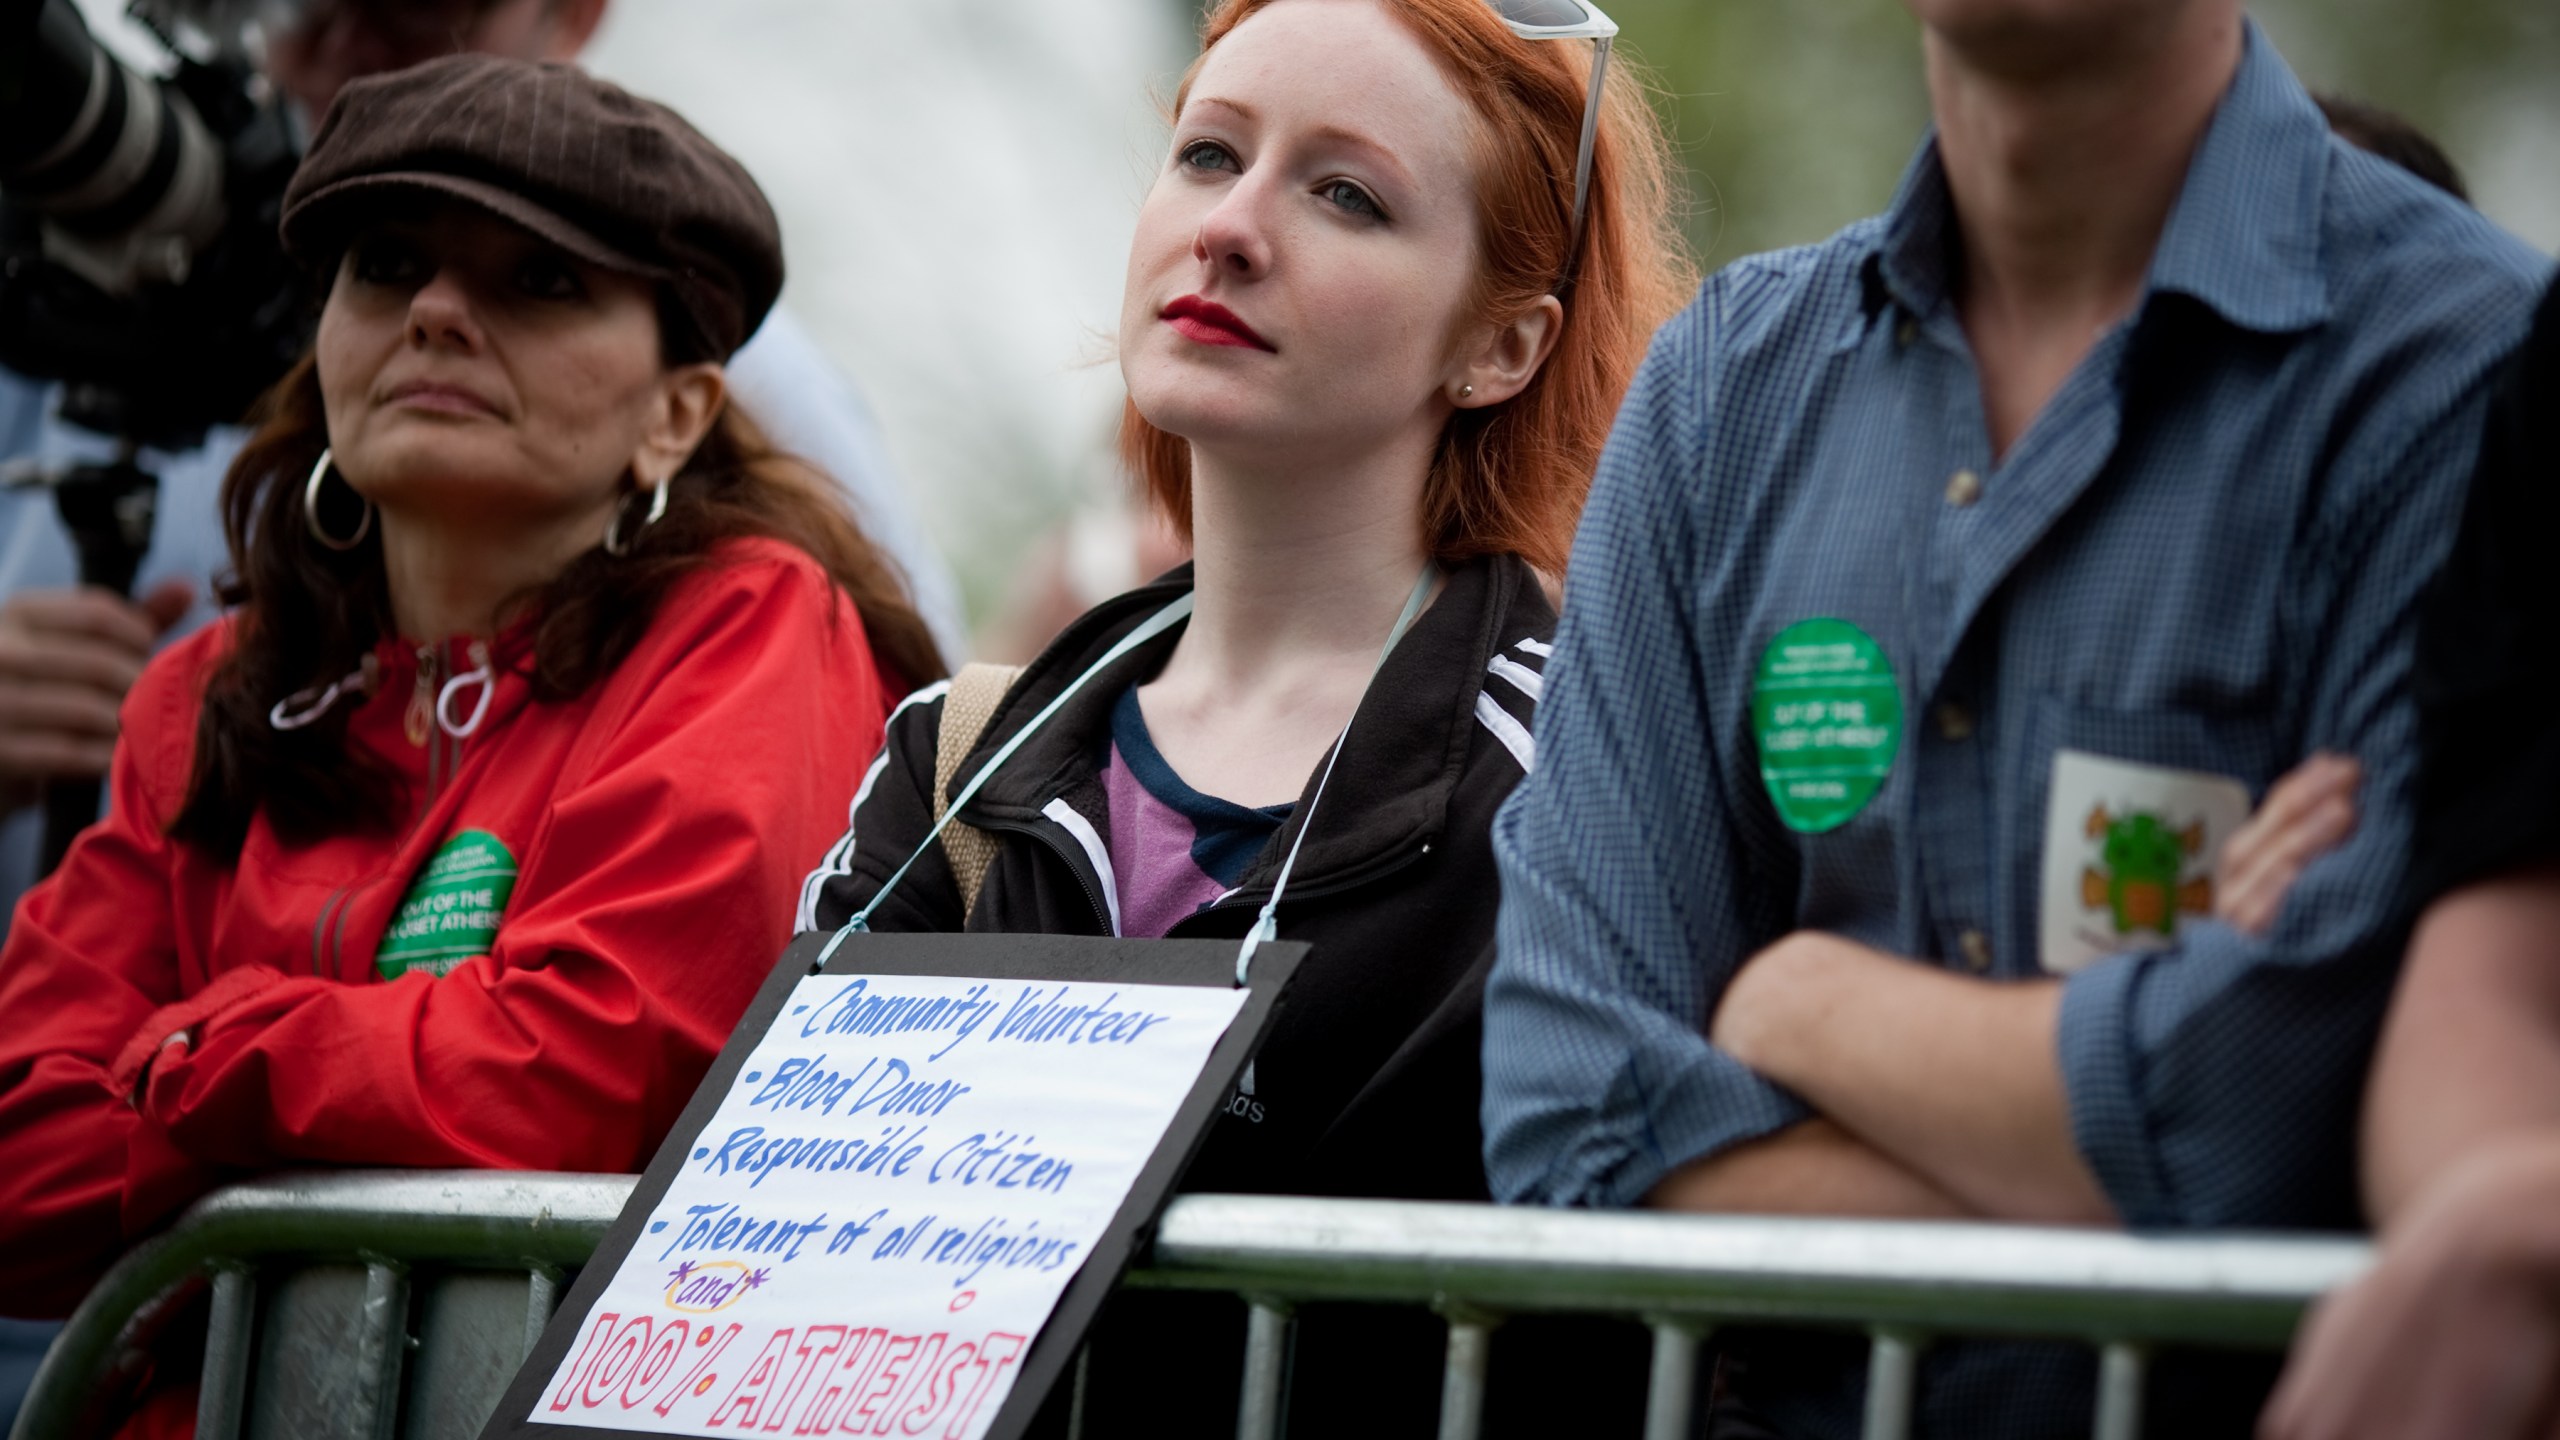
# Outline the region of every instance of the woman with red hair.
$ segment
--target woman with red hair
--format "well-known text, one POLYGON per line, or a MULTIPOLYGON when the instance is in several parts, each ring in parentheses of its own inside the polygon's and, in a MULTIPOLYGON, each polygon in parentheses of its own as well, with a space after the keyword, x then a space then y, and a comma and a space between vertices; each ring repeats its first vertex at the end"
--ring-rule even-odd
MULTIPOLYGON (((1548 598, 1614 410, 1654 327, 1685 302, 1696 277, 1669 221, 1663 134, 1623 69, 1592 98, 1595 39, 1614 27, 1573 0, 1230 0, 1211 12, 1132 244, 1119 340, 1129 398, 1122 447, 1141 483, 1194 545, 1195 562, 1078 619, 999 696, 934 686, 901 706, 840 841, 804 889, 802 927, 1235 938, 1257 931, 1313 944, 1285 1011, 1188 1177, 1193 1189, 1485 1199, 1478 1126, 1480 1011, 1498 892, 1488 833, 1494 811, 1534 761, 1530 722, 1555 617, 1548 598), (965 783, 1014 740, 1020 746, 974 789, 965 783)), ((1234 1353, 1219 1336, 1193 1365, 1164 1347, 1237 1327, 1140 1323, 1125 1310, 1096 1339, 1090 1403, 1155 1436, 1232 1427, 1234 1353), (1228 1385, 1222 1396, 1179 1396, 1164 1383, 1171 1373, 1228 1385)), ((1375 1345, 1331 1344, 1313 1324, 1299 1338, 1298 1424, 1315 1424, 1326 1353, 1375 1345)), ((1412 1429, 1374 1364, 1363 1377, 1352 1428, 1412 1429)), ((1437 1366, 1408 1367, 1427 1427, 1437 1366)))

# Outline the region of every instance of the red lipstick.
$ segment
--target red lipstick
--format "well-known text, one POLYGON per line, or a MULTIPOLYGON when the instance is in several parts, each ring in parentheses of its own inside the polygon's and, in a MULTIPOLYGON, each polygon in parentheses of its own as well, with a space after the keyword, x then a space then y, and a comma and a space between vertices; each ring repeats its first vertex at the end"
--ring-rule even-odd
POLYGON ((1229 309, 1196 295, 1186 295, 1167 303, 1159 316, 1188 339, 1201 344, 1257 349, 1275 354, 1277 348, 1261 337, 1229 309))

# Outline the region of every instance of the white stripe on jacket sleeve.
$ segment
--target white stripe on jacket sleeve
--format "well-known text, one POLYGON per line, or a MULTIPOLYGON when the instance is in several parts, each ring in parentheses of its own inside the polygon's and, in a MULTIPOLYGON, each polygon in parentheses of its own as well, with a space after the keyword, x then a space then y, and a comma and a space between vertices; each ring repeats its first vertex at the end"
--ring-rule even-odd
POLYGON ((1479 690, 1474 707, 1476 717, 1510 752, 1525 774, 1534 767, 1535 745, 1531 732, 1487 694, 1479 690))
POLYGON ((1540 673, 1498 654, 1489 659, 1488 668, 1490 673, 1507 681, 1534 702, 1542 699, 1542 677, 1540 673))
POLYGON ((939 701, 948 691, 950 682, 946 679, 921 688, 901 700, 884 725, 883 744, 864 774, 848 809, 848 828, 804 880, 794 922, 795 933, 816 928, 815 908, 825 883, 833 877, 849 873, 855 848, 855 827, 860 808, 871 793, 888 760, 888 731, 909 707, 939 701))

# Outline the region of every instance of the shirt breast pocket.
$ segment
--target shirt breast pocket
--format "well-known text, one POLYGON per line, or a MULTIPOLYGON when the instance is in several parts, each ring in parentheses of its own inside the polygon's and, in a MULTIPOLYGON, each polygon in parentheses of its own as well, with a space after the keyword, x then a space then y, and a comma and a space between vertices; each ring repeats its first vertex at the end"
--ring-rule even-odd
POLYGON ((2040 969, 2068 975, 2111 953, 2171 946, 2187 926, 2212 916, 2215 864, 2223 846, 2284 762, 2273 717, 2167 708, 2101 708, 2045 698, 2010 779, 2020 802, 2012 811, 2015 892, 2024 899, 2023 933, 2034 937, 2040 969))

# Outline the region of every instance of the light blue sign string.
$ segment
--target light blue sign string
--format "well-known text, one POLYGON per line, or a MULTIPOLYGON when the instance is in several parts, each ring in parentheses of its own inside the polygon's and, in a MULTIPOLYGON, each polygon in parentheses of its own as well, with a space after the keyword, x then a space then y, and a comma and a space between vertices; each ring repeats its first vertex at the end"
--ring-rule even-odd
POLYGON ((1196 597, 1187 593, 1161 609, 1110 648, 1021 728, 970 778, 920 844, 865 905, 836 932, 813 963, 812 973, 822 969, 848 934, 868 931, 868 918, 978 792, 1007 760, 1094 677, 1130 652, 1191 615, 1196 597))
MULTIPOLYGON (((873 896, 830 939, 811 965, 812 974, 822 969, 850 933, 868 933, 868 919, 993 774, 1089 681, 1134 649, 1191 616, 1196 598, 1188 593, 1157 612, 1102 655, 991 756, 967 782, 925 838, 873 896)), ((1350 729, 1348 721, 1331 750, 1267 900, 1238 952, 1234 984, 1244 986, 1252 954, 1262 942, 1276 937, 1276 910, 1350 729)), ((1426 562, 1372 669, 1368 684, 1372 684, 1391 652, 1422 611, 1441 574, 1435 564, 1426 562)))
MULTIPOLYGON (((1348 720, 1328 754, 1314 792, 1310 795, 1295 837, 1274 880, 1272 892, 1240 947, 1236 962, 1235 985, 1240 988, 1246 984, 1250 959, 1260 944, 1277 937, 1276 912, 1300 851, 1312 829, 1316 809, 1349 735, 1350 724, 1348 720)), ((1422 612, 1440 575, 1435 563, 1426 561, 1413 589, 1391 629, 1363 689, 1363 698, 1398 642, 1422 612)))

